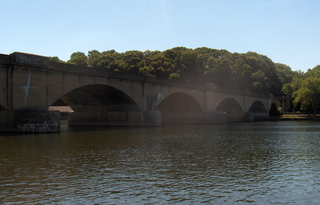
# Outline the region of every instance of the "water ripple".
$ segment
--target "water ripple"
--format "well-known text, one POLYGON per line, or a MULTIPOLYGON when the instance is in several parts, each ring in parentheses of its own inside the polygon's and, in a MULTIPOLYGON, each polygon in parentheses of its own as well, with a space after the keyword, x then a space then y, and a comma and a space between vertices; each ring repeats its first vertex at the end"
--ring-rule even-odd
POLYGON ((96 130, 66 131, 56 134, 15 136, 2 138, 0 148, 0 204, 152 204, 156 203, 175 204, 184 204, 213 203, 217 204, 250 203, 268 204, 279 203, 316 203, 320 201, 317 196, 320 190, 320 147, 319 137, 320 132, 319 123, 313 122, 262 122, 216 125, 177 126, 173 127, 128 129, 96 130))

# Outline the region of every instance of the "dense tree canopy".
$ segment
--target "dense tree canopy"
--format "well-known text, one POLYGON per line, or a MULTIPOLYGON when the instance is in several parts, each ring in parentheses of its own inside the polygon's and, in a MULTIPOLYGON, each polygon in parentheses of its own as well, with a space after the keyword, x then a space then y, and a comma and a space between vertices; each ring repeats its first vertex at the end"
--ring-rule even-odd
MULTIPOLYGON (((89 51, 87 56, 82 52, 74 52, 66 63, 92 67, 103 68, 112 71, 116 71, 134 74, 151 74, 161 78, 171 79, 171 80, 187 82, 197 85, 205 83, 213 83, 225 88, 251 91, 265 94, 272 93, 275 95, 283 95, 282 90, 282 85, 289 83, 294 78, 295 74, 290 67, 283 64, 275 63, 266 56, 258 54, 254 52, 241 53, 232 53, 226 50, 213 49, 204 47, 193 49, 182 47, 177 47, 162 51, 128 51, 123 53, 119 53, 114 50, 109 50, 101 52, 95 50, 89 51)), ((59 60, 52 57, 52 60, 59 60)))
POLYGON ((296 72, 294 76, 293 77, 291 82, 284 85, 283 88, 283 92, 293 99, 293 103, 297 110, 298 109, 304 110, 308 110, 312 109, 315 115, 318 108, 319 110, 320 98, 320 65, 319 65, 312 69, 310 69, 305 73, 301 72, 296 72))

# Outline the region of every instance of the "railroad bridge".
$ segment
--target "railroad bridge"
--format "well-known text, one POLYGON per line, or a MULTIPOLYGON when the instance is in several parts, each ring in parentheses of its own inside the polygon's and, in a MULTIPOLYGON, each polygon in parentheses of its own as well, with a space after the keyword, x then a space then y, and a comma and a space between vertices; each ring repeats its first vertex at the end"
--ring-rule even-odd
POLYGON ((0 131, 27 132, 54 132, 60 130, 59 113, 48 111, 48 107, 61 100, 71 107, 75 113, 69 116, 69 125, 86 126, 91 125, 114 126, 158 126, 162 123, 224 123, 228 121, 250 121, 268 119, 273 96, 256 94, 245 91, 228 90, 220 88, 213 84, 206 84, 205 86, 195 87, 185 83, 179 83, 147 75, 134 75, 117 72, 110 72, 105 69, 101 69, 54 62, 50 62, 48 57, 16 52, 9 55, 0 54, 0 131))

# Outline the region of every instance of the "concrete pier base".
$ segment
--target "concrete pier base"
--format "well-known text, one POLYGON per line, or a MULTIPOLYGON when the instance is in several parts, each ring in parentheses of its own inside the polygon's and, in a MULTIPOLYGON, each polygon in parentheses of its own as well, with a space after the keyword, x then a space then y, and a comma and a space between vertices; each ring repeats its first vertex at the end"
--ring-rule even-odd
POLYGON ((71 114, 69 114, 68 119, 68 125, 71 126, 140 126, 142 125, 141 120, 141 116, 140 112, 118 112, 114 111, 112 112, 75 112, 71 114))
POLYGON ((254 117, 254 121, 264 121, 269 120, 269 113, 253 113, 254 117))
POLYGON ((209 111, 205 112, 205 119, 207 123, 227 123, 227 116, 226 112, 216 111, 209 111))
POLYGON ((34 109, 29 109, 25 110, 6 110, 0 112, 0 132, 33 133, 43 133, 56 132, 60 132, 60 115, 59 111, 53 111, 34 109))
POLYGON ((160 126, 161 122, 161 113, 158 111, 145 111, 143 112, 107 112, 103 113, 91 112, 76 112, 68 115, 68 125, 71 126, 160 126))
POLYGON ((170 112, 172 113, 166 112, 161 112, 161 118, 162 124, 185 124, 193 124, 206 123, 206 121, 204 119, 204 113, 202 112, 183 112, 185 113, 179 112, 170 112))
POLYGON ((249 122, 254 121, 254 114, 250 112, 232 112, 228 113, 227 111, 227 122, 249 122))
POLYGON ((143 123, 148 126, 160 126, 161 124, 161 112, 159 111, 144 111, 143 114, 143 119, 144 117, 143 123))
POLYGON ((246 121, 251 122, 256 120, 255 117, 254 113, 250 112, 246 112, 244 115, 244 121, 246 121))

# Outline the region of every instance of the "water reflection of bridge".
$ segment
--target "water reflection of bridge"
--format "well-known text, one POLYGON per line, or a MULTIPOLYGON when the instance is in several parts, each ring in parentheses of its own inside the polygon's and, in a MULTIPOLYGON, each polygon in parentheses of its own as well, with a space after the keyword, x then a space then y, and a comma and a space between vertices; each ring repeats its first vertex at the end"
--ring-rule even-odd
MULTIPOLYGON (((40 110, 45 111, 53 104, 58 101, 62 101, 68 105, 74 110, 74 114, 69 118, 69 125, 127 125, 131 126, 142 125, 160 125, 160 123, 216 123, 228 121, 236 121, 259 120, 268 118, 272 95, 261 95, 248 92, 222 89, 213 84, 197 87, 181 83, 177 83, 152 76, 133 75, 117 72, 109 72, 104 69, 92 68, 60 63, 49 62, 49 58, 25 53, 14 53, 10 55, 0 55, 0 106, 3 111, 0 120, 8 120, 8 113, 19 110, 29 110, 34 113, 40 110)), ((26 123, 39 120, 37 114, 33 114, 31 118, 38 118, 26 123)))

